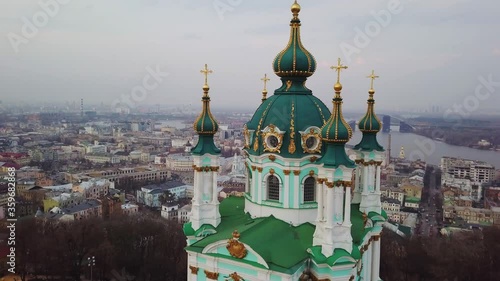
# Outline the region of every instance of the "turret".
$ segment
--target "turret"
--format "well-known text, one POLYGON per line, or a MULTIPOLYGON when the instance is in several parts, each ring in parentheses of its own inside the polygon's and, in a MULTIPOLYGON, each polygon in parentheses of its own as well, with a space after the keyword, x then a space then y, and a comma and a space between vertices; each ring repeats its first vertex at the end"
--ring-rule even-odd
POLYGON ((356 152, 356 162, 358 165, 355 173, 356 181, 353 200, 354 203, 360 203, 360 210, 368 215, 371 211, 381 215, 380 185, 381 165, 385 157, 384 148, 377 142, 377 134, 381 129, 382 125, 375 113, 374 107, 375 101, 373 97, 375 93, 373 86, 374 81, 377 77, 373 70, 370 76, 371 82, 369 92, 369 97, 367 101, 367 111, 365 115, 359 122, 359 128, 363 135, 362 140, 353 148, 356 152))
POLYGON ((191 151, 193 156, 194 180, 194 194, 190 222, 192 227, 195 231, 204 225, 206 226, 217 227, 221 220, 219 210, 219 205, 217 189, 217 174, 220 166, 219 162, 220 150, 214 143, 214 135, 218 129, 218 125, 210 110, 210 105, 209 88, 207 80, 208 74, 213 73, 205 63, 205 68, 201 71, 205 76, 205 83, 202 88, 204 93, 202 99, 202 112, 193 124, 194 129, 199 136, 198 143, 191 151))
POLYGON ((313 246, 321 246, 321 252, 324 256, 328 257, 334 254, 335 249, 342 249, 350 253, 353 249, 351 231, 351 181, 353 169, 355 166, 354 162, 347 156, 345 149, 345 145, 352 136, 352 131, 350 127, 343 117, 342 110, 342 104, 340 76, 341 71, 348 68, 342 65, 340 59, 338 59, 338 65, 331 68, 337 71, 337 81, 334 86, 335 95, 333 99, 333 111, 329 119, 321 128, 321 137, 325 150, 318 163, 323 165, 319 170, 317 191, 318 193, 318 208, 317 213, 316 228, 313 239, 313 246))

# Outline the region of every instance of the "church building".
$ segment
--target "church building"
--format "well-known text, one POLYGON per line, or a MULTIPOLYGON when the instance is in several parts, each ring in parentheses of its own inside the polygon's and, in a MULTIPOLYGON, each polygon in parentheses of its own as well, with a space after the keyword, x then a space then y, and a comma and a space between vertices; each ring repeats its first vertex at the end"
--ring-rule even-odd
POLYGON ((218 129, 217 121, 210 111, 210 101, 207 77, 211 72, 206 65, 202 72, 205 76, 201 113, 194 123, 194 129, 199 136, 198 144, 192 149, 194 174, 194 195, 190 219, 183 227, 187 239, 188 269, 188 280, 232 280, 237 281, 270 280, 274 281, 297 280, 379 280, 381 231, 387 216, 381 209, 380 190, 381 164, 385 157, 384 149, 377 141, 377 135, 382 126, 374 111, 374 95, 373 82, 378 76, 371 72, 371 86, 368 92, 367 113, 359 120, 359 128, 363 135, 362 140, 353 149, 354 154, 348 157, 345 146, 352 136, 352 129, 343 117, 343 107, 341 75, 348 68, 339 61, 333 68, 337 73, 333 88, 331 109, 327 106, 306 87, 306 80, 315 73, 317 65, 312 54, 303 46, 300 36, 300 5, 296 2, 291 6, 290 37, 288 44, 276 57, 273 63, 274 73, 282 80, 282 85, 268 98, 265 85, 262 102, 244 128, 246 187, 244 197, 229 197, 220 202, 217 195, 217 180, 220 152, 214 143, 214 135, 218 129))

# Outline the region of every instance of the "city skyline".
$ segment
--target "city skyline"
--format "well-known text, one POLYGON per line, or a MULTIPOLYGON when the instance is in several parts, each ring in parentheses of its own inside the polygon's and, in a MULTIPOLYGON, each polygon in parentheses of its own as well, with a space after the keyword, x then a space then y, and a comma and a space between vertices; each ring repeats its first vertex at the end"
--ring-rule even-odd
MULTIPOLYGON (((134 101, 134 106, 176 103, 198 105, 203 78, 199 71, 206 62, 215 73, 209 77, 213 105, 222 107, 238 104, 253 109, 260 103, 263 75, 267 72, 269 96, 280 84, 269 63, 284 46, 290 15, 281 12, 291 1, 232 1, 220 0, 205 2, 146 0, 131 2, 109 1, 105 3, 95 1, 79 2, 67 0, 41 2, 54 4, 47 6, 23 0, 2 4, 0 33, 5 35, 0 44, 0 89, 3 102, 79 101, 82 97, 89 103, 115 104, 143 84, 146 76, 152 75, 151 86, 139 100, 134 101), (44 26, 38 26, 36 21, 43 21, 44 12, 47 19, 44 26), (36 32, 26 33, 30 24, 35 26, 36 32)), ((364 111, 370 81, 366 77, 373 69, 382 77, 375 82, 377 110, 398 109, 406 110, 415 107, 428 107, 430 103, 453 110, 455 104, 466 104, 479 85, 490 82, 482 88, 497 88, 499 78, 495 77, 495 61, 500 55, 500 41, 481 30, 494 30, 500 23, 492 14, 500 4, 488 0, 480 6, 470 1, 390 1, 366 2, 361 8, 359 3, 320 1, 302 3, 303 9, 301 16, 304 46, 317 58, 318 70, 306 83, 316 96, 328 104, 332 97, 335 74, 330 68, 339 56, 349 67, 343 77, 345 110, 364 111)), ((473 113, 491 110, 498 101, 498 94, 479 101, 473 113)))

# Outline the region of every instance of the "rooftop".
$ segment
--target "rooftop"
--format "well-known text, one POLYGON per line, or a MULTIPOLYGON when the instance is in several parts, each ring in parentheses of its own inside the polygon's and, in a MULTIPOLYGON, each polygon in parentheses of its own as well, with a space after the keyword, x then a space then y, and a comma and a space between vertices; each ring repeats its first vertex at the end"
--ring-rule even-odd
MULTIPOLYGON (((206 246, 218 241, 231 239, 233 230, 238 230, 240 237, 239 241, 249 246, 261 256, 266 262, 271 270, 287 273, 297 269, 296 267, 309 257, 307 249, 312 248, 312 240, 315 229, 314 225, 307 223, 297 226, 293 226, 288 223, 278 219, 271 215, 267 217, 255 218, 251 218, 249 214, 244 213, 245 197, 229 197, 220 203, 220 211, 222 220, 220 224, 216 229, 217 233, 206 237, 194 243, 186 248, 187 250, 201 253, 206 246)), ((347 256, 359 258, 359 251, 356 246, 363 240, 363 238, 370 229, 364 227, 363 215, 359 210, 359 204, 352 204, 351 219, 352 225, 351 232, 355 246, 352 254, 347 256)), ((337 249, 332 257, 325 257, 318 254, 314 257, 325 259, 317 262, 332 264, 338 259, 344 256, 339 253, 337 249)), ((186 235, 196 235, 201 233, 205 227, 201 227, 197 232, 191 227, 191 223, 184 224, 184 231, 186 235)), ((229 259, 235 259, 229 256, 218 254, 207 254, 229 259)), ((240 262, 250 262, 245 260, 237 260, 240 262)), ((255 266, 262 266, 254 263, 255 266)))

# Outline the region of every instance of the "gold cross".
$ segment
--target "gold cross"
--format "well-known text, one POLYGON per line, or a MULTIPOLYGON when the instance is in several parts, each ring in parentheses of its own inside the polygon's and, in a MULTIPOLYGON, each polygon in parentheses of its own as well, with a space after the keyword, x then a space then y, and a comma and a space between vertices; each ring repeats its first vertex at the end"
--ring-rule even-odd
POLYGON ((341 60, 342 59, 338 58, 338 65, 336 66, 332 66, 331 69, 335 69, 333 70, 337 71, 337 83, 340 83, 340 73, 343 69, 347 69, 348 67, 349 66, 345 66, 341 64, 341 60))
POLYGON ((267 79, 267 74, 264 74, 266 75, 262 78, 261 79, 263 82, 264 80, 264 91, 267 91, 266 86, 267 86, 267 82, 271 80, 268 78, 267 79))
POLYGON ((206 65, 205 63, 205 68, 201 70, 200 69, 200 73, 203 73, 205 77, 205 85, 208 85, 208 75, 212 73, 213 73, 213 71, 208 69, 207 63, 206 65))
POLYGON ((370 89, 373 89, 373 84, 375 79, 380 77, 378 76, 376 76, 374 72, 374 70, 372 70, 372 72, 370 76, 367 76, 367 78, 371 78, 371 84, 370 89))

